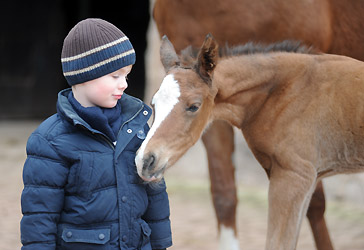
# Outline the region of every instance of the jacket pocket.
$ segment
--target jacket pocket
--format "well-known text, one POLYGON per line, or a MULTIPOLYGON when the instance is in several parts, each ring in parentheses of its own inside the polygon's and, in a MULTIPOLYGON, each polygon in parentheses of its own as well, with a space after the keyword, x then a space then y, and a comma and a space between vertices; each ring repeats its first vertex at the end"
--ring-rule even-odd
POLYGON ((110 233, 110 229, 82 229, 64 228, 61 237, 63 241, 62 244, 63 249, 74 249, 81 250, 85 249, 90 250, 95 249, 100 250, 104 250, 109 249, 110 233))
POLYGON ((151 247, 150 241, 151 229, 148 224, 144 221, 142 221, 141 224, 142 242, 140 250, 149 250, 153 249, 151 247))
POLYGON ((92 177, 94 161, 93 154, 87 153, 82 153, 80 157, 80 164, 77 173, 77 180, 78 194, 82 197, 87 199, 89 197, 90 193, 90 186, 92 177))

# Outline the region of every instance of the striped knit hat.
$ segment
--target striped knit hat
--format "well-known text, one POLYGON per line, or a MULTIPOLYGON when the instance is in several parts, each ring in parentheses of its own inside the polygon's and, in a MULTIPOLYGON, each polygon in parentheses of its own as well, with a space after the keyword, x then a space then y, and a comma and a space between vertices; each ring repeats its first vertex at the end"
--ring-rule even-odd
POLYGON ((103 76, 113 72, 123 67, 134 64, 136 59, 133 47, 129 40, 122 31, 112 24, 102 19, 89 18, 82 21, 77 24, 71 30, 64 40, 61 58, 63 73, 67 81, 70 86, 92 80, 103 76))

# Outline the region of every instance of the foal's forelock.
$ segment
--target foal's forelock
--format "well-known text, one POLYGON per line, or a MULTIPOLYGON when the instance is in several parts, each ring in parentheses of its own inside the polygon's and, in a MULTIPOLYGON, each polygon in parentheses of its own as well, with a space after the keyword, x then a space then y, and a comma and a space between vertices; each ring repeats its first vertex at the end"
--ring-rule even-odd
POLYGON ((154 96, 152 100, 152 103, 154 107, 155 117, 151 128, 148 134, 139 151, 142 156, 146 146, 156 131, 162 123, 171 112, 176 104, 178 103, 178 99, 180 95, 180 89, 178 83, 174 78, 174 75, 170 74, 165 77, 159 89, 154 96))

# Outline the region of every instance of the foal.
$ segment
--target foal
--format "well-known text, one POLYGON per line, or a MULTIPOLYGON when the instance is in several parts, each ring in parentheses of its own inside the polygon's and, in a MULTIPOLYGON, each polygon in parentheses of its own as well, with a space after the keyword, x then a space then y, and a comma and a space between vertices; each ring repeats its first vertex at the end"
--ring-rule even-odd
MULTIPOLYGON (((184 48, 190 45, 199 47, 207 33, 212 33, 219 44, 237 45, 251 41, 268 44, 289 39, 299 40, 307 45, 311 45, 325 53, 345 55, 364 61, 364 33, 360 31, 364 25, 364 1, 350 0, 317 0, 313 1, 291 0, 233 0, 215 1, 212 5, 210 0, 179 1, 171 0, 155 0, 153 16, 160 35, 167 35, 178 53, 184 48)), ((220 250, 238 250, 239 246, 235 240, 229 237, 237 237, 236 218, 237 196, 232 155, 234 151, 234 133, 232 128, 226 121, 214 121, 204 133, 202 139, 206 152, 210 181, 210 188, 219 231, 220 250)), ((307 214, 315 241, 317 250, 333 250, 324 217, 325 205, 325 199, 322 182, 320 180, 312 197, 307 214)), ((238 168, 245 167, 239 164, 238 168)))
POLYGON ((302 219, 305 214, 317 181, 324 177, 340 173, 352 173, 364 170, 364 63, 347 57, 326 54, 316 55, 276 52, 245 55, 218 58, 218 46, 212 37, 208 36, 202 46, 196 63, 190 66, 182 65, 171 43, 164 37, 161 48, 161 59, 167 74, 153 100, 155 119, 147 138, 143 143, 136 157, 137 170, 142 179, 149 181, 160 179, 166 169, 172 165, 197 141, 208 124, 214 120, 224 120, 241 129, 250 148, 270 179, 268 224, 266 249, 273 250, 283 249, 288 250, 295 249, 302 219))

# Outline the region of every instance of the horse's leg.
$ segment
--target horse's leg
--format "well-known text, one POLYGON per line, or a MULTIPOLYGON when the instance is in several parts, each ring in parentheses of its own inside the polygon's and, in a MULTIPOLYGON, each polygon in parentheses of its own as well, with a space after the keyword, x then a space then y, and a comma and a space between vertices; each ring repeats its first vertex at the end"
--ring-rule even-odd
POLYGON ((306 213, 317 182, 316 177, 316 171, 313 166, 308 163, 303 161, 299 157, 295 157, 290 151, 291 156, 273 160, 270 171, 269 198, 268 229, 267 233, 266 250, 295 250, 301 225, 302 219, 306 213))
POLYGON ((318 182, 318 183, 314 193, 313 194, 307 213, 307 214, 315 241, 317 250, 333 250, 332 242, 331 241, 327 228, 324 216, 325 208, 325 197, 322 182, 318 182))
POLYGON ((234 133, 231 125, 224 121, 215 121, 204 134, 202 138, 207 153, 210 177, 212 198, 219 228, 219 250, 238 250, 239 246, 237 238, 236 219, 237 194, 235 184, 234 167, 232 161, 232 156, 234 149, 234 133))

